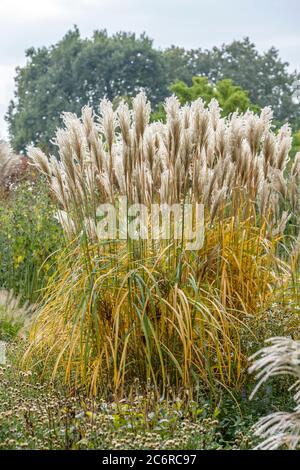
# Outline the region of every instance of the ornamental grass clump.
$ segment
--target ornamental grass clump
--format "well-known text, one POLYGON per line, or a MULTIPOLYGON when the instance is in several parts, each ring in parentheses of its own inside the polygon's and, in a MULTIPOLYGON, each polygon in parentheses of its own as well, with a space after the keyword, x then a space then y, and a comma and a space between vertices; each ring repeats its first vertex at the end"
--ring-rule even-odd
POLYGON ((275 337, 268 340, 266 346, 260 350, 249 359, 253 362, 249 370, 250 373, 255 373, 258 382, 252 393, 252 398, 261 385, 271 378, 277 376, 291 376, 296 381, 289 389, 294 391, 295 408, 290 412, 278 411, 274 412, 260 419, 254 426, 254 435, 260 438, 260 443, 255 448, 265 450, 287 449, 294 450, 300 448, 300 342, 287 337, 275 337))
MULTIPOLYGON (((291 144, 291 129, 285 124, 276 135, 272 130, 272 111, 266 107, 259 116, 250 111, 242 115, 235 113, 228 118, 222 118, 220 108, 214 99, 207 108, 201 99, 182 107, 174 96, 165 100, 166 124, 159 122, 150 123, 151 108, 144 94, 140 93, 133 101, 133 110, 122 102, 115 111, 110 101, 102 100, 98 116, 90 107, 83 107, 81 118, 69 113, 64 114, 64 129, 58 129, 55 140, 59 155, 47 157, 39 148, 29 148, 28 153, 34 164, 44 175, 57 202, 58 216, 70 244, 61 253, 57 271, 48 284, 40 310, 31 333, 31 344, 25 357, 29 359, 37 358, 46 368, 51 365, 54 377, 61 370, 67 382, 86 387, 92 393, 114 393, 119 397, 127 393, 136 377, 144 384, 151 384, 158 395, 164 393, 170 386, 193 395, 199 387, 236 386, 243 382, 245 363, 240 337, 246 316, 261 314, 270 304, 276 290, 285 286, 290 277, 290 265, 287 258, 279 257, 285 231, 296 237, 299 212, 300 153, 296 158, 291 172, 287 174, 288 155, 291 144), (194 249, 188 249, 183 230, 181 237, 176 237, 172 223, 168 238, 120 237, 105 238, 98 236, 103 214, 98 212, 99 205, 119 206, 120 197, 126 197, 127 205, 142 204, 149 209, 155 204, 171 206, 177 204, 182 209, 178 217, 184 225, 186 203, 203 207, 204 242, 194 249)), ((133 222, 129 210, 126 215, 127 225, 133 222)), ((147 218, 146 229, 151 230, 151 218, 147 218)), ((116 220, 118 236, 122 232, 116 220)))

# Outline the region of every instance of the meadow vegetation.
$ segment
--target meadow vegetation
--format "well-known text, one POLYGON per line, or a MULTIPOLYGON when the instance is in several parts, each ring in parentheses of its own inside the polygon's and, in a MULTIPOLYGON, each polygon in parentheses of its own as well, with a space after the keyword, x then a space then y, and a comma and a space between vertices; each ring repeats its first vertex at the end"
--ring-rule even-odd
POLYGON ((5 289, 14 291, 15 295, 21 295, 22 299, 34 303, 39 299, 41 289, 45 287, 55 268, 55 253, 63 244, 63 236, 61 228, 57 219, 55 206, 49 197, 49 192, 44 182, 40 179, 32 180, 27 176, 14 183, 8 194, 0 202, 0 242, 1 246, 0 259, 0 286, 5 289))

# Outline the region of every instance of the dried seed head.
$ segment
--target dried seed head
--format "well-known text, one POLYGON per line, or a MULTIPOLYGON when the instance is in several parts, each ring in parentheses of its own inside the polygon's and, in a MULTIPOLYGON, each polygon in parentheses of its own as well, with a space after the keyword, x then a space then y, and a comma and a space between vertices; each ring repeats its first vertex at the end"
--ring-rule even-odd
MULTIPOLYGON (((56 138, 60 160, 48 159, 40 150, 30 150, 41 171, 48 175, 50 184, 62 208, 71 214, 78 214, 78 218, 89 218, 91 211, 90 205, 114 201, 118 194, 127 196, 129 201, 142 202, 148 205, 152 201, 164 203, 181 203, 187 200, 203 202, 210 211, 212 221, 223 204, 225 196, 232 199, 234 193, 243 196, 235 199, 234 212, 245 202, 255 203, 270 226, 280 225, 283 215, 281 202, 288 197, 295 215, 299 208, 298 198, 300 155, 296 157, 288 184, 284 173, 290 144, 290 128, 284 125, 276 137, 271 129, 271 111, 267 107, 258 116, 249 111, 243 115, 235 113, 227 118, 221 118, 218 104, 214 100, 207 108, 201 98, 181 108, 178 99, 173 96, 166 100, 165 105, 167 117, 165 125, 161 122, 149 124, 150 106, 144 93, 140 93, 133 101, 133 111, 122 101, 115 112, 109 100, 101 100, 99 121, 89 106, 83 108, 81 120, 69 112, 63 115, 65 128, 57 131, 56 138)), ((76 227, 83 227, 83 220, 76 222, 76 227)))
POLYGON ((138 141, 143 135, 146 127, 149 123, 151 110, 151 106, 147 99, 147 98, 144 92, 140 92, 134 99, 133 102, 133 112, 135 127, 136 136, 138 141))
POLYGON ((47 157, 39 148, 31 147, 31 146, 27 148, 27 153, 29 157, 41 172, 45 175, 50 179, 52 174, 52 170, 47 157))

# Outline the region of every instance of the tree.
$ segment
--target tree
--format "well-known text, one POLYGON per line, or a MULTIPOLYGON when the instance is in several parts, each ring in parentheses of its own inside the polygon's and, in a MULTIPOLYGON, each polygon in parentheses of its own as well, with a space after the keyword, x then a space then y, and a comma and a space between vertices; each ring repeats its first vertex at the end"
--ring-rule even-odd
POLYGON ((26 51, 27 61, 26 66, 17 68, 15 98, 10 104, 7 116, 11 140, 14 148, 19 151, 24 151, 27 145, 31 143, 46 148, 60 123, 60 116, 63 111, 78 113, 85 104, 89 104, 97 109, 101 98, 106 97, 111 100, 120 96, 133 96, 143 88, 154 105, 162 101, 168 92, 165 68, 161 54, 153 48, 152 41, 144 35, 137 37, 133 34, 121 33, 109 37, 106 31, 96 31, 91 39, 82 39, 77 27, 68 32, 62 40, 50 48, 30 49, 26 51))
POLYGON ((187 51, 183 49, 172 47, 163 52, 166 61, 171 63, 168 74, 170 84, 178 79, 190 85, 194 76, 206 76, 212 84, 224 79, 231 79, 233 83, 248 91, 251 102, 261 107, 272 106, 277 124, 289 121, 296 130, 300 127, 300 109, 298 104, 293 102, 293 84, 296 80, 300 80, 300 76, 297 72, 289 73, 288 68, 288 63, 282 62, 277 49, 273 47, 264 53, 260 54, 253 43, 247 37, 240 41, 234 41, 228 45, 224 44, 220 47, 214 47, 210 50, 195 50, 187 51))
POLYGON ((247 106, 247 98, 240 93, 247 91, 250 102, 261 107, 271 105, 274 111, 274 116, 278 124, 288 120, 295 130, 300 128, 300 108, 293 100, 293 82, 300 77, 297 73, 288 73, 287 64, 281 61, 277 49, 273 48, 261 55, 248 38, 208 50, 195 49, 189 50, 173 46, 162 51, 154 49, 152 41, 144 34, 138 37, 133 34, 123 32, 110 36, 105 31, 96 31, 90 39, 82 39, 78 28, 74 27, 55 45, 48 48, 30 49, 26 51, 27 61, 26 66, 17 68, 14 99, 10 104, 6 118, 8 122, 11 141, 15 150, 22 152, 30 142, 51 151, 50 140, 61 123, 60 116, 63 110, 79 114, 83 105, 90 104, 97 110, 100 99, 106 97, 114 101, 122 97, 130 98, 143 88, 155 109, 170 93, 170 85, 179 80, 191 88, 196 85, 192 77, 206 77, 209 84, 223 83, 218 92, 224 108, 232 109, 237 107, 237 102, 242 110, 247 106), (228 92, 230 96, 230 102, 224 98, 228 92), (241 87, 233 92, 232 87, 241 87), (223 81, 229 79, 233 82, 223 81))
POLYGON ((91 105, 98 105, 99 99, 105 96, 110 100, 122 96, 133 97, 143 88, 154 105, 160 102, 167 94, 167 84, 165 68, 160 52, 155 50, 151 40, 144 34, 137 38, 135 34, 125 33, 119 33, 111 37, 108 36, 106 31, 96 31, 92 39, 87 44, 82 53, 78 58, 75 65, 81 94, 88 97, 91 105))
POLYGON ((15 99, 10 103, 7 118, 12 145, 18 151, 24 151, 27 145, 31 143, 47 148, 50 140, 55 133, 56 128, 60 121, 60 115, 62 111, 79 112, 83 102, 78 95, 78 91, 76 76, 74 72, 74 64, 83 47, 83 43, 78 30, 74 29, 68 33, 56 46, 48 49, 44 47, 36 50, 32 48, 26 51, 27 63, 24 67, 17 67, 15 99))
POLYGON ((176 46, 172 46, 169 48, 165 49, 162 53, 166 69, 167 79, 167 83, 170 84, 177 80, 180 80, 189 84, 194 76, 203 75, 207 75, 209 68, 209 60, 208 51, 202 51, 201 49, 195 50, 196 49, 188 50, 176 46), (200 63, 201 67, 199 68, 200 63))
POLYGON ((258 107, 251 104, 247 91, 244 90, 240 87, 233 84, 232 80, 226 79, 219 81, 215 84, 209 83, 207 77, 193 77, 192 81, 192 85, 190 88, 185 82, 180 81, 175 82, 170 88, 176 95, 181 103, 182 104, 196 100, 198 98, 202 98, 207 104, 214 98, 218 101, 223 111, 223 115, 228 115, 234 111, 245 112, 247 109, 258 110, 258 107))

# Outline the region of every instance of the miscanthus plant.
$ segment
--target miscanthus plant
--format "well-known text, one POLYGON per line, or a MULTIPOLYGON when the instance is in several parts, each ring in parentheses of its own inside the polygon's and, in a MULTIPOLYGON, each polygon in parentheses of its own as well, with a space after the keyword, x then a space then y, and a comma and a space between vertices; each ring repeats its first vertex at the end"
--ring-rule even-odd
POLYGON ((290 275, 290 263, 279 258, 278 253, 287 225, 290 233, 296 235, 295 225, 299 212, 300 153, 287 175, 288 154, 291 144, 291 131, 285 124, 276 135, 272 129, 272 111, 266 107, 259 116, 249 112, 223 119, 217 101, 212 101, 207 108, 200 99, 182 108, 175 96, 165 100, 166 123, 150 122, 150 105, 142 92, 134 99, 132 111, 124 102, 115 110, 109 101, 102 100, 98 116, 90 107, 83 108, 81 118, 67 112, 64 116, 64 128, 58 130, 55 139, 59 155, 47 157, 39 148, 29 148, 28 153, 33 162, 46 177, 58 207, 58 214, 70 246, 62 252, 58 269, 45 291, 43 303, 31 334, 31 345, 25 358, 37 358, 45 367, 52 366, 53 375, 62 370, 67 382, 86 386, 92 394, 113 392, 121 396, 127 392, 137 376, 143 384, 151 384, 157 394, 163 393, 170 387, 193 394, 199 386, 215 387, 220 384, 226 387, 242 382, 245 362, 240 339, 240 332, 246 316, 259 314, 268 307, 276 290, 287 283, 290 275), (187 251, 184 239, 176 239, 170 234, 169 240, 141 240, 97 239, 98 207, 102 203, 118 204, 118 196, 126 196, 129 203, 181 205, 183 211, 185 202, 204 204, 205 239, 202 248, 187 251))
POLYGON ((284 337, 276 337, 268 340, 268 344, 249 359, 254 362, 249 369, 250 373, 255 373, 258 382, 252 394, 252 398, 259 387, 269 379, 279 375, 292 376, 296 381, 290 389, 294 391, 294 399, 296 406, 292 412, 284 412, 278 411, 260 419, 254 427, 254 434, 262 439, 256 449, 271 450, 284 448, 293 449, 300 449, 300 342, 284 337))

